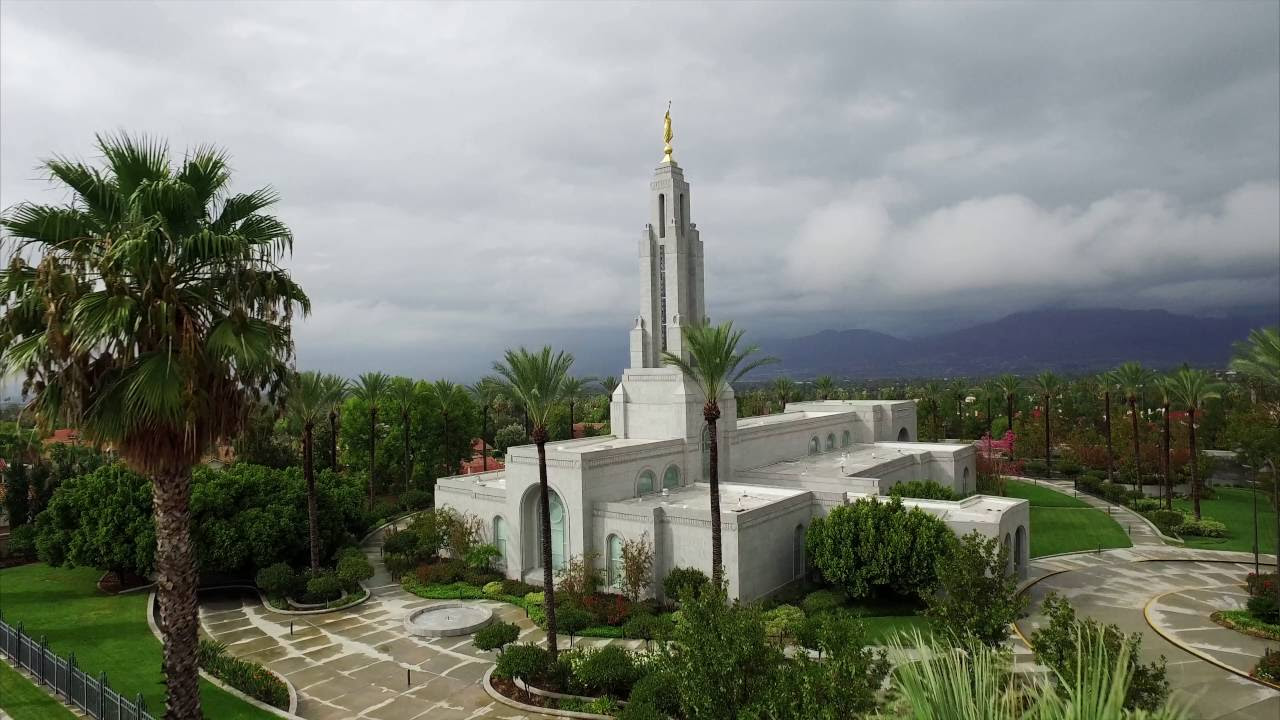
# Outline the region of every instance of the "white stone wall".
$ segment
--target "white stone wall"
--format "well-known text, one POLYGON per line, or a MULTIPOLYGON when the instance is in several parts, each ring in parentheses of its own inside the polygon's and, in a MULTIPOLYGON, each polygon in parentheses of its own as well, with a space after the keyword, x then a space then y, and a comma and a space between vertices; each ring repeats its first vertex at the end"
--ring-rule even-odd
POLYGON ((799 573, 795 565, 795 550, 796 528, 800 528, 800 541, 803 546, 803 533, 808 527, 814 514, 813 498, 806 494, 787 499, 736 518, 736 553, 732 558, 726 553, 726 568, 729 574, 731 592, 740 599, 751 600, 771 593, 801 577, 804 565, 802 552, 799 573))
POLYGON ((851 431, 851 442, 857 442, 855 432, 857 428, 856 418, 852 412, 811 417, 798 417, 794 420, 737 428, 732 437, 734 471, 741 471, 761 467, 782 461, 808 456, 811 438, 818 437, 821 449, 825 451, 828 434, 834 435, 836 450, 840 450, 844 431, 851 431))

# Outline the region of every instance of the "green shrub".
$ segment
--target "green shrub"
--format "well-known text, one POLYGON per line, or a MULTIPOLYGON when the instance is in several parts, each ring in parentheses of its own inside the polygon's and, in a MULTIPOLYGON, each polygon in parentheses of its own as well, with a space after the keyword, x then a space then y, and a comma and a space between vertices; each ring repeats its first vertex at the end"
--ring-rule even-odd
POLYGON ((399 579, 415 570, 419 564, 417 560, 411 557, 403 555, 383 555, 383 562, 388 572, 394 579, 399 579))
POLYGON ((198 648, 198 663, 202 669, 234 688, 260 701, 281 709, 287 709, 289 705, 289 695, 287 687, 281 679, 263 668, 260 664, 233 657, 226 654, 224 644, 202 639, 198 648))
POLYGON ((619 714, 616 715, 617 720, 668 720, 669 716, 661 712, 651 704, 633 701, 629 701, 628 705, 624 706, 619 714))
POLYGON ((792 605, 780 605, 764 613, 766 635, 772 638, 793 638, 797 635, 800 625, 805 619, 805 612, 799 608, 792 605))
POLYGON ((415 556, 418 549, 418 536, 413 532, 402 530, 387 533, 384 537, 383 544, 383 555, 392 555, 415 556))
POLYGON ((485 584, 482 588, 482 592, 487 596, 497 596, 505 594, 503 591, 503 581, 493 581, 485 584))
POLYGON ((673 600, 682 600, 688 595, 699 592, 705 587, 709 585, 710 581, 706 574, 699 569, 687 567, 683 568, 678 567, 671 570, 663 581, 663 590, 667 597, 673 600))
POLYGON ((362 551, 352 548, 347 551, 340 553, 336 564, 335 573, 337 578, 348 592, 355 592, 359 589, 361 581, 372 578, 374 574, 374 569, 362 551))
POLYGON ((548 668, 550 664, 550 656, 546 649, 538 645, 524 644, 515 644, 507 647, 498 658, 493 674, 499 678, 510 679, 519 679, 527 683, 541 676, 548 668))
POLYGON ((586 609, 576 605, 565 604, 557 607, 556 619, 559 630, 573 636, 596 623, 596 616, 586 609))
POLYGON ((1255 619, 1272 624, 1280 624, 1280 607, 1277 603, 1274 593, 1254 595, 1248 599, 1246 606, 1248 611, 1255 619))
POLYGON ((399 501, 399 507, 405 511, 418 510, 428 508, 432 505, 433 496, 430 490, 412 489, 401 494, 399 501))
POLYGON ((501 554, 499 550, 495 545, 489 544, 480 544, 472 547, 468 550, 465 557, 465 561, 468 566, 473 569, 488 569, 492 564, 501 554))
POLYGON ((1161 509, 1162 505, 1162 501, 1157 498, 1151 498, 1143 497, 1132 500, 1128 505, 1133 509, 1141 513, 1155 512, 1161 509))
POLYGON ((1094 495, 1100 495, 1102 486, 1105 484, 1105 478, 1093 475, 1087 475, 1078 479, 1076 483, 1079 490, 1094 495))
POLYGON ((1110 502, 1119 504, 1125 499, 1128 492, 1127 488, 1123 485, 1111 482, 1103 482, 1099 489, 1098 494, 1110 502))
POLYGON ((517 597, 523 597, 532 592, 538 592, 540 588, 531 584, 518 580, 506 579, 501 580, 502 586, 502 594, 517 597))
POLYGON ((37 554, 37 528, 35 523, 26 523, 13 528, 10 532, 5 552, 14 557, 23 558, 34 558, 37 554))
POLYGON ((1274 596, 1277 582, 1280 581, 1280 574, 1276 573, 1268 573, 1256 574, 1251 572, 1246 577, 1246 587, 1248 592, 1251 596, 1255 596, 1267 594, 1274 596))
POLYGON ((932 499, 952 501, 957 499, 954 492, 949 488, 941 485, 931 480, 917 480, 896 484, 891 490, 891 494, 900 497, 923 499, 932 499))
POLYGON ((666 670, 657 670, 641 676, 633 685, 628 700, 628 710, 631 706, 638 705, 651 707, 663 718, 678 716, 680 712, 680 704, 675 682, 666 670))
POLYGON ((1252 672, 1253 676, 1274 683, 1280 683, 1280 651, 1272 651, 1268 648, 1263 657, 1257 664, 1252 672))
POLYGON ((1047 463, 1041 459, 1028 459, 1024 464, 1023 468, 1028 475, 1035 476, 1044 476, 1047 471, 1047 463))
POLYGON ((644 613, 635 615, 626 621, 622 628, 623 637, 631 639, 640 639, 648 641, 661 638, 670 633, 673 627, 673 623, 669 616, 661 616, 644 613))
POLYGON ((987 538, 975 530, 961 537, 950 558, 943 565, 940 573, 941 591, 929 597, 927 614, 934 625, 943 633, 952 632, 959 636, 972 638, 993 647, 1007 641, 1011 624, 1019 617, 1027 602, 1027 598, 1016 593, 1018 578, 1012 567, 1009 546, 999 542, 997 538, 987 538))
POLYGON ((806 615, 814 615, 837 609, 845 605, 846 597, 842 591, 835 589, 820 589, 808 594, 801 602, 801 607, 806 615))
POLYGON ((850 597, 858 598, 887 593, 924 598, 930 595, 937 585, 939 565, 946 560, 957 538, 942 520, 917 508, 906 509, 899 497, 886 502, 873 498, 835 507, 827 516, 813 520, 806 534, 805 549, 812 566, 820 572, 825 581, 841 589, 850 597))
POLYGON ((632 653, 616 645, 611 645, 585 653, 580 662, 575 664, 573 670, 574 678, 594 694, 605 694, 617 698, 626 697, 640 674, 632 653))
POLYGON ((1184 516, 1181 512, 1174 510, 1168 510, 1160 509, 1148 513, 1147 516, 1163 533, 1168 534, 1176 532, 1176 529, 1182 524, 1184 516))
POLYGON ((283 598, 297 591, 299 584, 297 574, 286 563, 277 563, 260 570, 255 577, 255 583, 262 592, 270 598, 275 599, 283 598))
POLYGON ((1225 524, 1203 516, 1201 520, 1197 521, 1191 516, 1187 516, 1175 530, 1179 535, 1188 536, 1223 538, 1228 536, 1225 524))
POLYGON ((1069 478, 1073 478, 1079 476, 1083 470, 1082 466, 1075 462, 1067 460, 1064 460, 1059 463, 1058 468, 1064 477, 1069 478))
POLYGON ((515 624, 503 622, 495 622, 478 630, 475 634, 473 640, 475 647, 481 650, 486 650, 500 649, 516 641, 519 636, 519 627, 515 624))
POLYGON ((528 592, 524 597, 525 604, 541 606, 545 604, 545 593, 541 591, 528 592))
POLYGON ((328 602, 340 598, 343 594, 343 584, 335 574, 326 570, 321 570, 310 577, 306 583, 306 590, 307 596, 305 600, 311 602, 328 602))
POLYGON ((448 559, 421 566, 417 569, 418 580, 426 585, 443 584, 450 584, 458 582, 464 579, 467 569, 462 560, 448 559))

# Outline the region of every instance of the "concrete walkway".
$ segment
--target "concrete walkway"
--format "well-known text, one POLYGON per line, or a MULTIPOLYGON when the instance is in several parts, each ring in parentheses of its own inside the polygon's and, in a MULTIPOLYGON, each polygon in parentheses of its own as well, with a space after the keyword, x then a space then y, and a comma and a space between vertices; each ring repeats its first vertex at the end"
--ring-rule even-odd
POLYGON ((1267 652, 1280 652, 1280 642, 1253 636, 1219 625, 1210 619, 1212 614, 1221 610, 1243 610, 1249 597, 1247 592, 1239 583, 1220 586, 1176 591, 1157 596, 1150 601, 1145 610, 1148 623, 1168 640, 1211 661, 1249 674, 1260 657, 1267 652))

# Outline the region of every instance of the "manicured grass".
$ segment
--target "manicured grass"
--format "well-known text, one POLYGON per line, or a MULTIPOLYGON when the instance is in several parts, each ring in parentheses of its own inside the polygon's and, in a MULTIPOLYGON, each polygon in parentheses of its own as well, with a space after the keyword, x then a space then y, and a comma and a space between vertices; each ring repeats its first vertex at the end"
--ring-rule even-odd
POLYGON ((921 615, 909 615, 905 616, 883 616, 863 617, 862 621, 867 631, 866 641, 871 644, 883 644, 901 632, 910 635, 916 630, 924 637, 931 635, 932 629, 928 619, 921 615))
POLYGON ((1073 508, 1090 507, 1084 501, 1053 489, 1043 486, 1017 480, 1009 479, 1006 484, 1005 495, 1009 497, 1029 500, 1031 507, 1060 507, 1073 508))
POLYGON ((1116 521, 1100 510, 1056 507, 1034 507, 1030 507, 1030 556, 1035 557, 1076 551, 1130 547, 1132 543, 1125 530, 1116 521))
MULTIPOLYGON (((1189 536, 1184 537, 1186 547, 1204 549, 1251 552, 1253 548, 1253 495, 1249 488, 1215 488, 1215 499, 1201 501, 1202 515, 1224 523, 1227 527, 1229 536, 1225 538, 1212 538, 1189 536)), ((1276 553, 1275 514, 1271 507, 1270 496, 1263 492, 1258 492, 1258 509, 1259 543, 1262 553, 1276 553)), ((1189 514, 1193 510, 1190 499, 1174 499, 1174 508, 1189 514)))
MULTIPOLYGON (((141 692, 150 711, 157 714, 162 710, 165 692, 161 671, 162 645, 152 634, 146 622, 146 591, 113 596, 99 592, 95 583, 101 572, 87 568, 52 568, 41 563, 0 570, 0 611, 9 624, 24 623, 26 631, 34 636, 45 635, 51 649, 64 656, 74 651, 80 668, 93 675, 105 670, 112 688, 128 696, 141 692)), ((202 708, 206 717, 236 719, 267 719, 275 717, 234 697, 201 679, 202 708)))
POLYGON ((60 702, 54 699, 23 675, 4 662, 0 662, 0 708, 15 720, 72 720, 75 716, 60 702))
POLYGON ((1227 610, 1213 613, 1211 618, 1214 622, 1242 633, 1271 640, 1280 640, 1280 625, 1266 622, 1255 617, 1246 610, 1227 610))

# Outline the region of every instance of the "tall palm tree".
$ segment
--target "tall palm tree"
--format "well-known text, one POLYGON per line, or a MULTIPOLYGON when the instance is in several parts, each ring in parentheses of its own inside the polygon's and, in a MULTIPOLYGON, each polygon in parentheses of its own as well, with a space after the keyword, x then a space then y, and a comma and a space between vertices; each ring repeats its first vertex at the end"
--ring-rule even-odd
POLYGON ((715 587, 720 588, 723 576, 718 467, 718 444, 717 421, 722 414, 717 400, 748 372, 775 361, 771 358, 750 358, 759 350, 754 345, 738 350, 744 333, 733 328, 732 321, 715 326, 703 324, 684 326, 683 332, 689 360, 664 351, 664 362, 676 367, 699 388, 705 399, 703 411, 709 445, 709 470, 712 535, 712 574, 715 587))
POLYGON ((1221 387, 1214 382, 1211 374, 1203 370, 1184 367, 1169 377, 1170 391, 1175 401, 1184 408, 1187 414, 1188 430, 1188 445, 1190 453, 1193 513, 1196 520, 1201 520, 1201 489, 1198 469, 1196 435, 1196 413, 1202 409, 1208 400, 1221 397, 1221 387))
POLYGON ((368 490, 368 506, 372 511, 374 502, 376 467, 377 421, 381 406, 385 402, 389 389, 391 378, 382 372, 366 372, 359 376, 352 390, 352 396, 365 403, 369 417, 369 448, 370 456, 368 490))
POLYGON ((964 378, 957 378, 950 381, 947 385, 947 396, 953 403, 957 425, 957 437, 963 429, 964 402, 967 397, 969 388, 968 384, 964 378))
MULTIPOLYGON (((1248 340, 1237 344, 1234 355, 1229 367, 1249 381, 1258 385, 1274 400, 1280 400, 1280 327, 1254 329, 1250 334, 1248 340)), ((1272 415, 1280 414, 1280 403, 1273 403, 1272 415)))
POLYGON ((1044 371, 1029 381, 1029 388, 1043 399, 1043 408, 1045 439, 1046 471, 1046 477, 1052 478, 1051 425, 1050 419, 1052 408, 1052 399, 1061 391, 1062 381, 1057 375, 1049 371, 1044 371))
POLYGON ((779 404, 778 412, 784 412, 787 402, 795 396, 795 383, 789 378, 785 376, 781 376, 774 379, 770 386, 771 391, 779 404))
POLYGON ((574 412, 577 404, 584 398, 587 385, 595 382, 595 378, 577 378, 571 377, 566 379, 563 389, 563 401, 567 404, 569 413, 569 437, 574 438, 574 423, 575 419, 574 412))
POLYGON ((983 399, 985 406, 985 416, 988 436, 991 432, 994 418, 993 413, 993 401, 1003 397, 1003 392, 998 382, 994 378, 990 378, 981 382, 981 384, 970 389, 975 395, 983 399))
POLYGON ((1133 438, 1133 448, 1137 489, 1141 490, 1143 486, 1140 461, 1139 412, 1138 403, 1146 386, 1152 381, 1153 373, 1136 362, 1125 362, 1108 374, 1112 381, 1124 396, 1129 408, 1133 438))
POLYGON ((466 391, 461 386, 446 379, 439 379, 429 386, 430 396, 439 412, 442 420, 441 452, 443 473, 447 476, 457 472, 458 466, 451 446, 450 419, 457 411, 466 391))
POLYGON ((345 400, 350 396, 351 390, 350 381, 340 376, 332 374, 325 374, 323 378, 328 405, 327 409, 330 433, 330 464, 335 473, 339 471, 338 458, 338 419, 340 410, 345 400))
POLYGON ((164 643, 162 668, 167 683, 165 718, 181 720, 200 718, 197 666, 197 571, 190 524, 191 470, 217 439, 235 436, 245 416, 245 409, 263 397, 273 402, 287 381, 293 349, 291 324, 295 311, 310 312, 309 299, 278 262, 292 251, 292 235, 283 223, 266 212, 279 197, 267 187, 248 193, 231 193, 227 155, 207 145, 190 150, 175 167, 165 142, 122 135, 97 137, 104 168, 56 157, 43 166, 70 193, 67 205, 16 204, 0 220, 11 241, 7 266, 0 275, 0 370, 22 374, 38 420, 47 427, 62 422, 79 427, 86 440, 111 444, 129 467, 152 478, 156 539, 157 596, 164 643))
POLYGON ((1114 463, 1113 440, 1111 416, 1111 396, 1113 388, 1117 386, 1118 382, 1111 372, 1104 372, 1096 378, 1096 389, 1100 390, 1103 396, 1104 422, 1104 430, 1107 452, 1107 478, 1109 482, 1113 481, 1113 467, 1114 463))
POLYGON ((828 400, 833 398, 836 388, 834 379, 828 375, 824 375, 819 377, 815 380, 814 385, 818 400, 828 400))
POLYGON ((541 549, 543 568, 548 650, 554 660, 558 651, 555 592, 553 578, 549 490, 545 447, 548 440, 547 424, 553 408, 563 397, 563 391, 573 360, 572 355, 564 352, 553 352, 549 346, 544 346, 539 352, 532 353, 522 347, 518 350, 507 350, 504 361, 494 363, 494 370, 503 379, 510 394, 518 399, 529 414, 533 427, 532 438, 537 448, 539 472, 540 499, 541 549))
POLYGON ((287 412, 302 429, 302 462, 307 491, 307 504, 311 569, 317 572, 320 567, 319 527, 313 455, 313 432, 315 424, 331 406, 328 394, 330 390, 322 374, 312 371, 295 374, 292 378, 286 399, 287 412))
POLYGON ((387 391, 387 397, 391 404, 399 413, 402 427, 403 455, 402 459, 403 473, 402 490, 408 491, 412 477, 413 462, 411 454, 411 414, 418 396, 418 386, 412 379, 405 377, 395 377, 390 381, 387 391))
POLYGON ((1000 388, 1006 403, 1006 412, 1009 430, 1013 430, 1013 424, 1016 398, 1023 390, 1024 385, 1022 381, 1018 376, 1006 373, 1001 375, 994 380, 1000 388))
POLYGON ((1154 386, 1160 394, 1163 420, 1162 445, 1162 470, 1165 487, 1165 508, 1172 511, 1173 485, 1171 471, 1171 423, 1170 412, 1173 399, 1172 384, 1168 375, 1157 376, 1153 381, 1154 386))
POLYGON ((934 440, 942 440, 941 415, 941 401, 948 392, 941 382, 934 380, 930 380, 923 385, 920 390, 922 398, 932 418, 934 431, 934 440))
POLYGON ((611 399, 611 398, 620 382, 619 377, 610 375, 602 377, 596 380, 596 382, 604 391, 607 397, 611 399))
POLYGON ((482 460, 482 471, 487 471, 488 449, 488 430, 489 416, 502 391, 500 383, 494 377, 486 377, 475 383, 469 388, 482 410, 481 448, 482 460))

